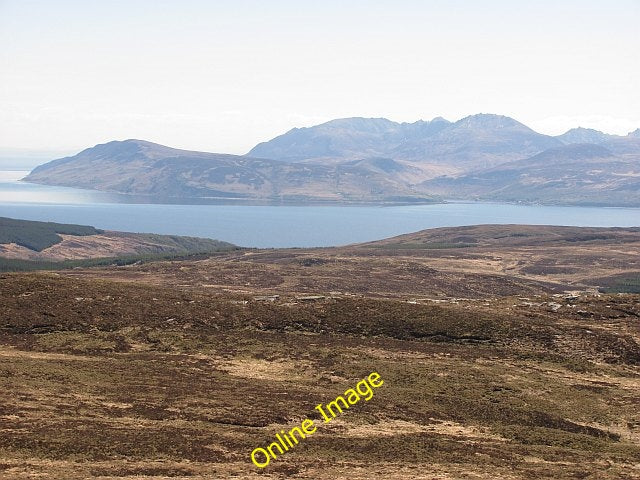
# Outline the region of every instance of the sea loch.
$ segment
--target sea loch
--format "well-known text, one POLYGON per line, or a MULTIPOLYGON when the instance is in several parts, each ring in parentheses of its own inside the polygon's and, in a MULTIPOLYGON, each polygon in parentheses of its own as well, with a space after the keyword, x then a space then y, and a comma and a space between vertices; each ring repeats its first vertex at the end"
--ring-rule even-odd
POLYGON ((331 246, 370 241, 429 228, 481 224, 533 224, 587 226, 640 226, 640 209, 629 208, 572 207, 483 203, 455 203, 382 207, 378 206, 278 206, 256 205, 204 204, 199 205, 126 203, 137 199, 121 195, 78 189, 30 184, 17 181, 28 173, 24 171, 0 172, 0 216, 32 220, 91 225, 99 228, 125 231, 197 236, 221 239, 241 246, 262 248, 331 246))

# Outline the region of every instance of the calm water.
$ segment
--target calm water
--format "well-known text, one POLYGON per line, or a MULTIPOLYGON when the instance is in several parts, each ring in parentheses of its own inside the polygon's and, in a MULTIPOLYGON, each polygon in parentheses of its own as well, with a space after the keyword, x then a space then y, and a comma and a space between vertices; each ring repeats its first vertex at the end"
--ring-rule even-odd
POLYGON ((276 206, 139 204, 121 203, 129 199, 124 196, 67 188, 32 185, 16 181, 27 173, 0 171, 0 216, 28 219, 92 225, 99 228, 127 231, 186 235, 216 238, 244 246, 267 247, 284 247, 333 246, 378 239, 434 227, 494 223, 544 224, 586 226, 640 226, 640 209, 573 207, 528 206, 480 203, 466 204, 462 203, 384 207, 370 206, 276 206))

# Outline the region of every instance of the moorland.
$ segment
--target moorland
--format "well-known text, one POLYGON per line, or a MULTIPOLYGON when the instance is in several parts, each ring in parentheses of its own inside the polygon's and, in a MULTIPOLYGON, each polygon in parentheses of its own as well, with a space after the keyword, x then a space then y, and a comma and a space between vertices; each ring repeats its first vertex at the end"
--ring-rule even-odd
POLYGON ((4 478, 185 478, 324 478, 629 479, 640 477, 640 304, 638 295, 640 231, 629 227, 612 229, 489 225, 429 230, 366 244, 317 249, 237 249, 194 257, 33 272, 2 273, 0 279, 0 475, 4 478), (277 432, 300 424, 321 400, 334 398, 374 370, 386 381, 374 400, 360 404, 322 426, 302 444, 261 470, 253 465, 249 455, 256 446, 270 443, 277 432))

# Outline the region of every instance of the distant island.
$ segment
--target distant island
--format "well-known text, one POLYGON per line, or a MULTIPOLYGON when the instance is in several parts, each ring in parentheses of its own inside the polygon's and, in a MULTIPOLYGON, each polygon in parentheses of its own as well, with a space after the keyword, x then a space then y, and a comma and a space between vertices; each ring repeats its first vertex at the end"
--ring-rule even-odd
POLYGON ((442 118, 412 123, 398 123, 382 118, 350 118, 333 120, 310 128, 295 128, 271 140, 258 144, 245 155, 231 155, 180 150, 141 140, 114 141, 87 149, 74 156, 58 159, 37 167, 23 180, 27 182, 164 198, 228 200, 251 202, 287 203, 329 202, 336 203, 424 203, 453 200, 496 201, 571 205, 640 206, 640 129, 623 136, 610 135, 592 129, 576 128, 556 137, 541 134, 509 117, 490 114, 476 114, 452 123, 442 118))

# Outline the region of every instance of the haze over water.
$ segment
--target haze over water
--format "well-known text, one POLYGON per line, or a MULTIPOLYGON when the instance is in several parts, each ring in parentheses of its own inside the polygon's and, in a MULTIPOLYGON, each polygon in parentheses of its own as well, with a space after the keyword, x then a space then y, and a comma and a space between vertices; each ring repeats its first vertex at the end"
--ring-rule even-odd
POLYGON ((92 225, 99 228, 125 231, 210 237, 249 247, 294 247, 333 246, 375 240, 429 228, 491 223, 508 224, 543 224, 585 226, 640 226, 640 209, 624 208, 569 207, 480 203, 457 203, 382 207, 377 206, 257 206, 218 204, 210 205, 158 204, 142 204, 120 203, 128 197, 101 192, 30 184, 16 181, 27 173, 0 171, 0 216, 34 220, 92 225))

